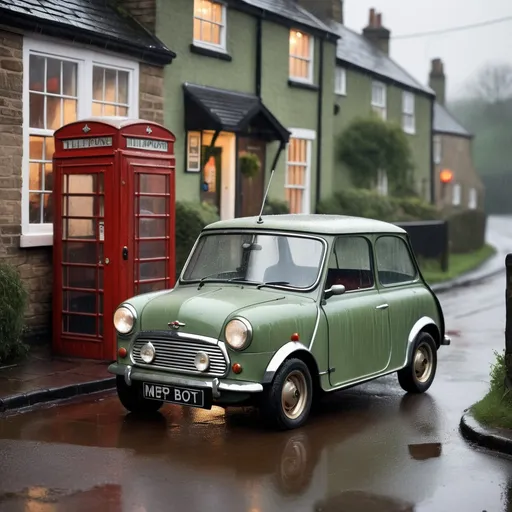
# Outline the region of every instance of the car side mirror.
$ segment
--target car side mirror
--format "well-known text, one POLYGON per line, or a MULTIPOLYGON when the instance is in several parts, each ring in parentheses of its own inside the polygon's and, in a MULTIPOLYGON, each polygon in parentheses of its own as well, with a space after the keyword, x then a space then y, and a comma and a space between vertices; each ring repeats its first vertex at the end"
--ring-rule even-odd
POLYGON ((342 295, 346 292, 346 289, 344 285, 333 285, 332 287, 324 292, 325 299, 328 299, 333 296, 342 295))

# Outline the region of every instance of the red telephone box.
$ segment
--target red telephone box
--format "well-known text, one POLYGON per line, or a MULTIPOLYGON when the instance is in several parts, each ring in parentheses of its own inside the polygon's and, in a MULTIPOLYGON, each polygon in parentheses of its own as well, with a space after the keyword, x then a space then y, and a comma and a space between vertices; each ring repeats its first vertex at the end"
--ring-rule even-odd
POLYGON ((122 301, 134 295, 169 288, 175 284, 175 178, 174 135, 161 125, 143 120, 117 118, 91 118, 68 124, 55 132, 54 175, 54 231, 53 350, 57 354, 104 360, 115 360, 115 332, 112 321, 114 310, 122 301))

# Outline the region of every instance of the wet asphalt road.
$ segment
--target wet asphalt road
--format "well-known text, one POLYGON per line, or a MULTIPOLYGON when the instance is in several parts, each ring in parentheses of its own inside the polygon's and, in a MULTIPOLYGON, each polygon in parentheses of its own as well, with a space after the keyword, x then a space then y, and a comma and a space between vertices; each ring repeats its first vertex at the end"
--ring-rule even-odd
POLYGON ((485 394, 493 351, 504 347, 504 277, 500 276, 485 283, 441 296, 449 331, 459 331, 450 347, 441 347, 437 378, 428 395, 405 396, 393 376, 331 396, 303 430, 275 434, 263 429, 255 412, 249 409, 199 411, 166 405, 161 416, 151 421, 136 420, 125 413, 114 395, 109 394, 0 419, 0 512, 164 511, 309 512, 435 511, 488 512, 512 511, 512 460, 472 448, 461 437, 457 428, 463 410, 485 394))

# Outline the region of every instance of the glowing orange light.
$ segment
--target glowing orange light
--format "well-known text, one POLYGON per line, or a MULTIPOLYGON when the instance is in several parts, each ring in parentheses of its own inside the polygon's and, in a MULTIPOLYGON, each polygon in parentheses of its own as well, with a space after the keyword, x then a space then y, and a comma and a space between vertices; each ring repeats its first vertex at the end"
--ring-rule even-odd
POLYGON ((450 183, 453 179, 453 172, 447 169, 445 169, 440 172, 440 179, 442 183, 450 183))
POLYGON ((238 363, 234 363, 232 367, 233 372, 236 374, 240 374, 242 371, 242 366, 238 363))
POLYGON ((121 358, 125 358, 127 354, 127 352, 126 348, 122 347, 118 349, 118 354, 121 358))
POLYGON ((298 342, 300 338, 298 333, 293 333, 291 336, 291 341, 298 342))

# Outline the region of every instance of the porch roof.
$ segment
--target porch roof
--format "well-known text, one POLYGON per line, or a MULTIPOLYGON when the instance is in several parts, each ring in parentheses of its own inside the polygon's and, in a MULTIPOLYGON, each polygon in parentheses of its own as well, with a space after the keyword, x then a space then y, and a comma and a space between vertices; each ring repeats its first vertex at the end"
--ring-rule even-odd
POLYGON ((186 83, 183 85, 185 97, 185 119, 186 129, 190 131, 210 130, 232 132, 242 135, 259 137, 268 141, 279 141, 287 143, 291 134, 277 119, 256 95, 209 87, 194 84, 186 83))

